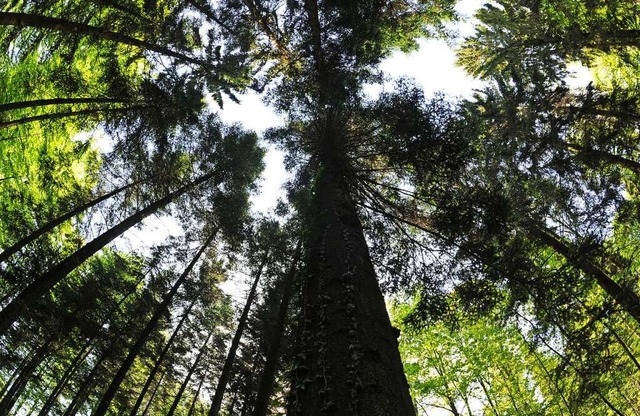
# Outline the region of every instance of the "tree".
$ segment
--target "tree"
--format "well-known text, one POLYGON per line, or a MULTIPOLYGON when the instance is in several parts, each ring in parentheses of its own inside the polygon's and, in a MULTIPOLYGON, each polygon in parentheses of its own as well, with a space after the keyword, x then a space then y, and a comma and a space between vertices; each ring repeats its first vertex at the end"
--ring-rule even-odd
POLYGON ((197 414, 267 414, 286 407, 288 415, 352 414, 411 415, 416 413, 409 391, 455 414, 473 414, 478 401, 486 414, 531 414, 636 413, 639 302, 637 292, 638 128, 637 59, 637 4, 629 1, 493 2, 480 9, 478 31, 463 43, 459 60, 469 71, 487 79, 487 86, 466 100, 424 96, 410 81, 399 81, 392 92, 368 99, 362 86, 383 81, 377 65, 394 50, 411 51, 420 36, 447 36, 447 21, 455 18, 452 0, 421 1, 247 0, 176 0, 14 1, 0 10, 0 44, 3 49, 0 106, 0 186, 2 266, 0 329, 1 412, 56 414, 197 414), (294 176, 277 211, 288 223, 252 221, 247 202, 263 163, 257 136, 237 126, 224 126, 204 103, 207 97, 220 105, 249 88, 265 94, 269 103, 286 117, 286 126, 268 131, 264 138, 288 153, 286 161, 294 176), (119 238, 153 216, 172 215, 184 233, 134 255, 120 252, 119 238), (224 274, 233 270, 259 270, 231 340, 231 301, 216 288, 224 274), (383 290, 413 298, 408 316, 396 323, 412 386, 407 385, 398 349, 398 334, 387 314, 383 290), (609 75, 579 91, 566 85, 567 66, 573 59, 609 75), (193 257, 192 242, 205 240, 216 229, 215 246, 193 257), (85 135, 102 137, 100 150, 85 135))

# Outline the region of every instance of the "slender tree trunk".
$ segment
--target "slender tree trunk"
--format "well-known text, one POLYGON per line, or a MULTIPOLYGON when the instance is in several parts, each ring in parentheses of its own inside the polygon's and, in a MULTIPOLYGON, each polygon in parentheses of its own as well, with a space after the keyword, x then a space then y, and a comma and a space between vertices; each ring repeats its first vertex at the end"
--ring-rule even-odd
POLYGON ((0 129, 18 126, 38 121, 53 120, 61 119, 69 117, 73 117, 91 115, 122 112, 152 108, 153 106, 146 105, 144 106, 136 106, 116 108, 102 108, 90 109, 43 114, 4 122, 0 122, 0 129))
POLYGON ((68 33, 74 33, 138 47, 142 49, 151 51, 175 58, 182 61, 205 67, 213 68, 213 66, 202 60, 184 54, 162 46, 131 37, 124 34, 110 31, 103 28, 93 26, 57 18, 50 17, 32 14, 0 12, 0 26, 8 26, 31 27, 41 29, 50 29, 68 33))
POLYGON ((57 226, 96 205, 134 186, 153 178, 149 177, 144 179, 133 182, 118 188, 93 200, 81 205, 66 213, 50 221, 4 250, 0 254, 0 263, 4 262, 11 256, 18 252, 27 245, 43 235, 51 231, 57 226))
POLYGON ((289 269, 284 279, 283 285, 284 287, 282 298, 279 306, 277 318, 274 328, 273 328, 265 365, 260 381, 253 410, 253 416, 266 416, 268 412, 269 401, 273 391, 274 383, 278 365, 279 351, 285 327, 287 315, 291 298, 293 282, 301 252, 301 243, 299 242, 297 246, 289 269))
POLYGON ((158 323, 180 288, 187 278, 204 252, 212 242, 218 232, 217 228, 207 239, 203 244, 190 263, 181 275, 176 281, 169 292, 164 296, 163 301, 159 304, 151 318, 129 351, 129 353, 113 378, 111 383, 104 394, 93 415, 94 416, 103 416, 108 410, 111 402, 134 361, 155 329, 158 323))
POLYGON ((546 229, 539 229, 534 226, 530 228, 531 234, 537 239, 550 247, 565 258, 569 263, 580 270, 588 276, 594 278, 600 287, 619 305, 640 324, 640 297, 630 289, 621 286, 591 261, 578 253, 561 240, 561 238, 550 231, 546 229))
POLYGON ((4 112, 14 110, 54 105, 77 104, 109 103, 118 103, 129 102, 130 100, 111 98, 90 97, 86 98, 62 98, 40 99, 25 101, 2 104, 0 104, 0 112, 4 112))
POLYGON ((155 386, 150 398, 145 407, 142 413, 142 416, 146 415, 155 397, 164 378, 166 374, 166 371, 161 374, 161 375, 156 385, 155 386))
POLYGON ((216 172, 212 172, 203 176, 173 192, 127 218, 73 253, 48 271, 38 277, 3 309, 0 313, 0 334, 5 333, 10 326, 35 302, 44 295, 66 276, 90 257, 127 230, 141 221, 149 215, 164 207, 178 197, 191 190, 195 187, 213 178, 216 172))
MULTIPOLYGON (((192 416, 195 410, 196 405, 198 401, 201 389, 207 376, 208 372, 205 372, 200 379, 197 390, 196 391, 193 399, 190 406, 187 416, 192 416)), ((231 416, 230 412, 228 415, 231 416)))
POLYGON ((636 173, 640 174, 640 164, 638 162, 624 157, 600 150, 588 148, 580 145, 563 142, 563 146, 567 148, 578 152, 579 155, 592 155, 600 160, 609 164, 613 164, 622 166, 636 173))
POLYGON ((53 344, 57 338, 57 332, 48 338, 35 352, 31 357, 27 365, 23 367, 19 374, 0 402, 0 415, 7 415, 15 404, 35 370, 45 357, 51 350, 53 344))
POLYGON ((90 393, 90 389, 93 385, 94 380, 103 363, 116 349, 118 339, 113 339, 97 361, 92 368, 90 372, 83 381, 78 390, 64 412, 63 416, 73 416, 78 412, 79 408, 89 395, 90 393))
POLYGON ((37 353, 38 348, 36 347, 31 349, 14 369, 11 375, 5 382, 5 383, 0 391, 0 399, 4 397, 7 391, 30 361, 32 356, 37 353))
POLYGON ((224 394, 231 375, 231 371, 234 363, 237 350, 239 346, 242 335, 247 322, 250 309, 256 294, 257 287, 264 267, 268 258, 268 254, 265 255, 256 273, 256 275, 249 293, 229 350, 218 381, 210 410, 208 416, 216 416, 219 414, 224 394))
POLYGON ((105 325, 109 323, 114 314, 119 310, 122 305, 136 290, 141 281, 145 278, 146 274, 142 274, 136 283, 109 311, 106 315, 100 328, 89 337, 79 352, 77 353, 72 362, 63 375, 39 412, 38 416, 48 416, 50 409, 53 405, 70 379, 73 373, 82 360, 87 357, 95 346, 94 342, 101 332, 101 330, 105 325))
POLYGON ((91 340, 88 340, 83 346, 81 350, 77 353, 70 365, 69 365, 60 379, 56 384, 43 405, 38 415, 39 416, 46 416, 50 414, 49 412, 57 400, 60 394, 70 379, 73 373, 83 358, 90 352, 91 340))
POLYGON ((195 360, 189 370, 185 378, 182 383, 178 392, 166 416, 173 416, 188 384, 200 361, 205 351, 210 339, 214 332, 214 329, 212 329, 207 336, 206 340, 200 348, 195 360))
MULTIPOLYGON (((311 416, 333 414, 357 414, 371 416, 410 416, 415 414, 398 349, 398 331, 391 325, 371 261, 361 225, 340 163, 325 159, 316 184, 310 228, 306 277, 307 285, 303 302, 303 323, 298 367, 294 370, 288 410, 288 416, 311 416)), ((325 138, 328 149, 341 141, 341 137, 325 138)))
POLYGON ((136 416, 137 412, 141 405, 145 395, 152 383, 163 361, 179 332, 186 321, 192 309, 196 302, 195 298, 186 310, 160 354, 156 360, 154 366, 149 374, 145 383, 130 413, 131 416, 136 416))

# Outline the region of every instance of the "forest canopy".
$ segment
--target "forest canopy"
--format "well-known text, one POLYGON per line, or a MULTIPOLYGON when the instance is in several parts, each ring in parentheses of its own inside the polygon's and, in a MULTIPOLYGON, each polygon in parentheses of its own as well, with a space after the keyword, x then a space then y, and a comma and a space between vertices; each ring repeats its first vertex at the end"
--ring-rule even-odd
POLYGON ((640 220, 640 3, 634 0, 492 0, 479 4, 472 19, 461 15, 456 0, 76 0, 9 0, 0 5, 0 415, 233 415, 344 416, 481 415, 638 415, 640 386, 640 220), (433 38, 447 42, 455 51, 458 67, 482 83, 469 96, 428 95, 414 79, 390 79, 379 65, 395 53, 410 53, 433 38), (283 197, 269 213, 251 209, 251 197, 258 193, 268 147, 283 151, 289 176, 283 197), (226 102, 242 105, 247 94, 257 94, 284 122, 259 134, 241 125, 224 123, 220 114, 226 102), (572 67, 588 71, 592 81, 579 87, 570 82, 572 67), (166 238, 153 239, 152 224, 167 228, 166 238), (474 26, 467 36, 457 34, 458 24, 474 26), (380 94, 365 93, 384 84, 380 94))

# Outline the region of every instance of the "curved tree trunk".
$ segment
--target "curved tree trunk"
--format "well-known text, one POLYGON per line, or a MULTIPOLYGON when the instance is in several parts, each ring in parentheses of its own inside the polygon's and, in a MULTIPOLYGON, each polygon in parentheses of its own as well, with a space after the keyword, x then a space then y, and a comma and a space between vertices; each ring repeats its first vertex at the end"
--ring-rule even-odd
POLYGON ((143 330, 138 337, 135 344, 131 347, 127 356, 114 376, 111 383, 105 392, 101 400, 92 416, 103 416, 109 408, 111 402, 130 368, 133 364, 135 359, 140 353, 143 347, 155 329, 158 323, 180 288, 187 278, 204 252, 214 240, 218 230, 216 229, 207 239, 203 244, 192 260, 157 307, 153 315, 143 330))
POLYGON ((264 257, 256 273, 256 275, 249 293, 242 313, 237 326, 233 339, 217 384, 211 407, 208 416, 216 416, 219 414, 223 398, 226 388, 231 376, 231 371, 244 329, 246 325, 250 309, 256 294, 257 287, 264 267, 268 258, 268 252, 264 257))
POLYGON ((173 192, 127 218, 73 253, 48 271, 38 277, 3 309, 0 313, 0 334, 4 333, 34 302, 44 295, 66 276, 90 257, 127 230, 141 221, 148 216, 162 208, 178 197, 191 190, 195 187, 213 178, 216 172, 214 171, 199 178, 173 192))
POLYGON ((50 221, 4 250, 5 251, 0 252, 0 263, 4 262, 11 256, 18 252, 27 245, 43 235, 51 231, 57 226, 103 201, 108 199, 136 185, 151 179, 153 176, 130 183, 79 206, 68 212, 50 221))
POLYGON ((68 33, 73 33, 116 42, 138 47, 142 49, 151 51, 175 58, 182 61, 205 67, 209 67, 213 69, 213 66, 200 59, 192 57, 165 47, 125 35, 121 33, 113 32, 102 28, 57 18, 32 14, 0 12, 0 26, 9 26, 30 27, 42 29, 50 29, 68 33))
POLYGON ((299 242, 296 248, 289 270, 288 270, 283 283, 284 288, 282 298, 280 303, 276 322, 272 332, 268 350, 264 369, 260 380, 253 411, 253 416, 267 416, 270 398, 272 394, 278 365, 279 351, 285 327, 292 291, 293 282, 296 272, 301 252, 301 243, 299 242))

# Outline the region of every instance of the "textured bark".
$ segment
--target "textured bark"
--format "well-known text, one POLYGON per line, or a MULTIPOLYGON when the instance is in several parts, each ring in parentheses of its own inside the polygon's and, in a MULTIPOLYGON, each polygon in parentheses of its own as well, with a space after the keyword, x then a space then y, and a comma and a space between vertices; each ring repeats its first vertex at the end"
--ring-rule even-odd
POLYGON ((142 49, 151 51, 175 58, 182 61, 206 67, 214 68, 205 61, 184 54, 165 47, 102 28, 57 18, 50 17, 32 14, 14 13, 0 12, 0 26, 9 26, 30 27, 42 29, 50 29, 63 32, 80 34, 97 38, 116 42, 138 47, 142 49))
POLYGON ((242 313, 240 318, 228 353, 219 378, 210 410, 208 416, 216 416, 219 414, 223 398, 226 388, 231 376, 231 371, 234 363, 237 350, 239 346, 242 335, 247 322, 250 309, 256 294, 258 283, 267 260, 267 255, 266 253, 256 273, 256 276, 249 293, 242 313))
MULTIPOLYGON (((342 415, 392 416, 409 416, 415 413, 398 350, 398 331, 391 326, 382 294, 379 288, 362 229, 340 162, 334 162, 331 157, 324 157, 323 167, 317 179, 313 204, 314 212, 310 214, 309 251, 306 274, 307 284, 303 301, 303 321, 301 327, 301 350, 294 370, 288 412, 289 416, 342 415)), ((324 137, 328 150, 342 138, 324 137)))
POLYGON ((209 180, 215 176, 216 172, 212 172, 197 179, 173 192, 127 218, 73 253, 48 271, 38 277, 3 309, 0 313, 0 334, 4 333, 34 302, 44 295, 60 281, 90 257, 127 230, 171 202, 176 198, 191 190, 195 187, 209 180))
POLYGON ((269 400, 272 394, 276 375, 278 367, 279 351, 285 327, 292 291, 293 281, 297 268, 301 252, 301 244, 298 242, 289 270, 288 270, 283 283, 284 288, 275 325, 272 331, 264 369, 260 380, 253 411, 253 416, 266 416, 268 412, 269 400))
POLYGON ((135 359, 140 353, 143 347, 155 329, 158 323, 173 300, 179 289, 186 280, 189 275, 204 252, 211 243, 217 234, 217 229, 208 237, 187 267, 173 285, 169 292, 164 296, 163 300, 157 307, 153 315, 138 337, 134 345, 131 347, 127 356, 114 376, 111 383, 105 392, 101 400, 92 416, 103 416, 108 411, 110 404, 129 370, 133 364, 135 359))
POLYGON ((182 397, 186 388, 189 383, 192 376, 199 364, 208 343, 214 331, 211 330, 202 346, 200 347, 199 352, 196 358, 190 368, 185 378, 182 383, 178 392, 166 416, 173 416, 182 397))
POLYGON ((90 208, 128 189, 151 178, 147 178, 142 180, 136 181, 116 189, 93 200, 81 205, 66 213, 50 221, 4 250, 0 254, 0 263, 4 262, 11 256, 18 252, 27 245, 43 235, 51 231, 57 226, 90 208))

